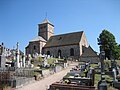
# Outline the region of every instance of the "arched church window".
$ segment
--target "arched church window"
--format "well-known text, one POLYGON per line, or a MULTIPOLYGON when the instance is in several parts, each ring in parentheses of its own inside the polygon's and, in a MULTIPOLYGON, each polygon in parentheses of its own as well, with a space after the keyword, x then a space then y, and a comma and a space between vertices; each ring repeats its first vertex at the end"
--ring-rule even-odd
POLYGON ((50 55, 50 51, 47 51, 47 55, 50 55))
POLYGON ((84 49, 82 49, 82 53, 84 53, 84 49))
POLYGON ((58 50, 58 57, 61 57, 61 50, 58 50))
POLYGON ((33 49, 36 50, 36 46, 34 45, 33 49))
POLYGON ((70 56, 74 56, 74 49, 72 47, 70 50, 70 56))

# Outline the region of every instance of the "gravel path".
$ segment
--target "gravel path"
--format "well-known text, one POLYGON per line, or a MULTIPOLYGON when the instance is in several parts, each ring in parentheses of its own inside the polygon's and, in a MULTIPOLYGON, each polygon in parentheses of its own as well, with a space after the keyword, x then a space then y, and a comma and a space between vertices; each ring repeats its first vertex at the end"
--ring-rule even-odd
POLYGON ((31 83, 27 85, 23 86, 21 88, 15 89, 18 90, 48 90, 46 88, 53 83, 57 81, 60 81, 67 73, 67 72, 71 71, 69 70, 76 65, 78 64, 76 63, 72 63, 74 64, 70 64, 70 66, 66 69, 54 74, 47 77, 39 81, 35 81, 34 83, 31 83))

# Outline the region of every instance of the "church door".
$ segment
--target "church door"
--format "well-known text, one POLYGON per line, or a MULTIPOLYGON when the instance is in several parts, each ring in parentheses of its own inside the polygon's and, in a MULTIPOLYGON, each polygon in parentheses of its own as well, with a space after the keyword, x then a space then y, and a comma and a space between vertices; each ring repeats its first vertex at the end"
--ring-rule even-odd
POLYGON ((70 50, 70 56, 74 56, 74 49, 72 47, 70 50))

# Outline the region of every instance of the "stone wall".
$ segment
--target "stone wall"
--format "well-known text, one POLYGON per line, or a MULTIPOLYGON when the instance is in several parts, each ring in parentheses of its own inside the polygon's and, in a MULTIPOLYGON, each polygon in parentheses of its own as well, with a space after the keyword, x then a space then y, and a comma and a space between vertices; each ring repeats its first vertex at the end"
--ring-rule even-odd
POLYGON ((61 55, 62 59, 64 57, 79 58, 80 56, 80 50, 79 45, 70 45, 68 46, 64 46, 54 47, 48 48, 44 48, 44 54, 47 54, 48 51, 50 51, 50 55, 54 56, 55 57, 59 57, 58 52, 60 49, 61 51, 61 55), (73 48, 74 50, 74 56, 70 56, 70 49, 73 48))
POLYGON ((97 56, 92 56, 86 57, 88 56, 84 57, 80 57, 80 61, 87 62, 91 61, 89 62, 93 63, 97 63, 100 62, 99 57, 97 56))
POLYGON ((82 48, 83 46, 88 47, 89 45, 86 37, 84 32, 83 32, 80 43, 79 42, 80 48, 80 57, 82 55, 83 51, 82 52, 83 49, 82 48))
POLYGON ((46 41, 47 39, 47 31, 46 33, 47 28, 47 24, 38 24, 38 36, 40 36, 44 38, 46 41))
POLYGON ((48 27, 48 36, 47 34, 48 41, 50 37, 54 35, 54 27, 51 25, 49 23, 47 29, 48 27))
POLYGON ((26 48, 26 54, 36 54, 34 53, 42 54, 42 49, 46 43, 41 41, 37 41, 33 42, 29 42, 28 48, 27 46, 26 48))

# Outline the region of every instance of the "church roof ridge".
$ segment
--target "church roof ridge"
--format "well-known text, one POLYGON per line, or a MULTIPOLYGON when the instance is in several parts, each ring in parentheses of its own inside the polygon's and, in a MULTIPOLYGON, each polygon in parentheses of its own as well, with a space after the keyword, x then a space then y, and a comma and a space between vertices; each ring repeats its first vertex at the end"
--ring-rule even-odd
POLYGON ((40 24, 43 24, 48 23, 54 26, 46 17, 40 24))
POLYGON ((53 36, 61 36, 66 35, 79 33, 83 33, 85 31, 78 31, 76 32, 65 33, 56 35, 53 36))

